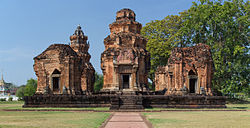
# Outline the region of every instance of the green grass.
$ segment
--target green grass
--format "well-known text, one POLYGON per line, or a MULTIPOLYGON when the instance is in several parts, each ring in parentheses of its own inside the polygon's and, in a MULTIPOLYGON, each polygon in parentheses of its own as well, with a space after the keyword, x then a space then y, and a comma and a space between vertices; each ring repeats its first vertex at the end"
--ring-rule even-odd
MULTIPOLYGON (((248 110, 249 111, 202 111, 180 112, 164 112, 144 113, 148 120, 152 123, 154 127, 158 128, 171 127, 185 127, 189 128, 198 127, 243 127, 250 127, 250 103, 242 104, 236 104, 232 103, 227 105, 228 108, 215 109, 211 110, 248 110)), ((5 127, 67 127, 98 127, 107 119, 110 114, 109 113, 93 112, 71 112, 55 111, 41 112, 37 111, 27 112, 13 111, 9 112, 0 110, 0 128, 5 127)), ((110 108, 22 108, 23 103, 22 101, 14 102, 10 102, 6 101, 4 102, 0 102, 0 109, 33 109, 37 110, 48 109, 54 109, 77 110, 107 110, 110 108)), ((148 110, 190 110, 190 109, 163 108, 162 108, 155 108, 151 109, 145 109, 148 110)), ((199 109, 198 110, 210 110, 212 109, 199 109)), ((192 109, 193 110, 197 110, 197 109, 192 109)))
POLYGON ((3 101, 5 102, 0 102, 0 110, 3 109, 21 109, 26 110, 24 109, 28 110, 26 109, 39 110, 49 110, 47 109, 54 110, 103 110, 105 111, 110 109, 107 107, 91 108, 22 108, 22 107, 24 103, 23 101, 11 101, 13 102, 7 101, 3 101))
POLYGON ((250 104, 227 104, 227 108, 230 109, 243 109, 250 110, 250 104))
POLYGON ((36 111, 29 112, 11 111, 1 111, 1 109, 33 109, 38 110, 49 109, 53 110, 54 109, 77 110, 107 110, 110 108, 22 108, 22 106, 24 102, 20 101, 14 101, 12 102, 6 101, 2 102, 0 102, 0 128, 5 128, 5 127, 9 128, 24 127, 22 128, 45 127, 51 127, 55 128, 60 127, 74 127, 93 128, 97 128, 108 118, 110 114, 109 113, 105 113, 97 112, 99 113, 89 112, 73 112, 53 111, 44 112, 36 111))
POLYGON ((0 105, 3 104, 24 104, 24 102, 22 101, 0 101, 0 105))
POLYGON ((144 110, 150 111, 154 111, 155 109, 155 111, 159 110, 157 111, 162 110, 250 110, 250 103, 243 103, 245 104, 241 103, 230 103, 226 104, 227 108, 204 108, 194 109, 178 108, 147 108, 144 110))
MULTIPOLYGON (((25 103, 22 101, 3 101, 5 102, 0 102, 0 109, 28 109, 43 110, 48 109, 55 110, 59 109, 58 110, 89 110, 109 110, 109 108, 108 107, 92 108, 22 108, 22 105, 25 103)), ((239 103, 237 104, 231 103, 227 104, 226 103, 227 108, 221 108, 211 109, 207 108, 197 109, 200 110, 250 110, 250 103, 241 104, 239 103)), ((151 111, 164 110, 191 110, 189 109, 173 108, 146 108, 145 110, 151 111)))
POLYGON ((250 126, 250 112, 248 111, 216 111, 218 112, 210 111, 205 111, 207 112, 199 111, 193 111, 191 112, 166 112, 144 113, 148 120, 152 123, 155 128, 163 128, 167 127, 176 128, 176 127, 183 128, 181 127, 190 128, 201 128, 199 127, 206 128, 212 128, 216 127, 221 128, 235 127, 244 128, 249 128, 250 126))
POLYGON ((77 127, 88 128, 97 128, 108 118, 110 114, 108 113, 103 113, 97 112, 99 113, 91 112, 58 112, 60 111, 54 112, 38 112, 34 111, 30 112, 20 112, 16 111, 14 112, 0 111, 0 128, 13 128, 17 127, 19 128, 21 127, 26 128, 30 127, 33 128, 37 127, 38 128, 45 128, 52 127, 50 128, 69 127, 74 127, 79 128, 77 127))
POLYGON ((250 110, 250 104, 226 104, 227 108, 201 108, 195 109, 179 108, 147 108, 144 110, 148 111, 152 111, 167 110, 250 110))

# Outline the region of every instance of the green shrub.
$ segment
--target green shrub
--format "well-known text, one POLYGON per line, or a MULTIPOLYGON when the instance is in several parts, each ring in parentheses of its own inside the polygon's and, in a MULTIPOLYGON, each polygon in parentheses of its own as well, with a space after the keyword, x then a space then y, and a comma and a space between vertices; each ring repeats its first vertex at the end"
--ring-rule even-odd
POLYGON ((13 101, 13 97, 9 97, 8 101, 13 101))
POLYGON ((235 98, 242 99, 240 100, 245 100, 249 97, 244 93, 235 93, 235 98))
POLYGON ((6 98, 0 98, 0 101, 6 101, 6 98))
POLYGON ((19 97, 18 100, 19 101, 23 101, 23 98, 19 97))

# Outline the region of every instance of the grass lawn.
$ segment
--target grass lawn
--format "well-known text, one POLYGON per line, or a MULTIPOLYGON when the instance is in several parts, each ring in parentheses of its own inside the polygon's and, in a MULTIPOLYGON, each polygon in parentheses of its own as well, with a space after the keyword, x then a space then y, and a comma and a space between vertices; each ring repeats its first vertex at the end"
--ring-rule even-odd
POLYGON ((250 126, 250 112, 248 111, 200 111, 197 111, 193 112, 170 112, 144 113, 148 120, 152 123, 155 128, 173 128, 177 127, 181 128, 185 127, 186 128, 195 128, 193 127, 201 128, 199 127, 206 128, 229 128, 233 127, 242 128, 249 128, 250 126))
POLYGON ((109 107, 105 107, 93 108, 22 108, 22 107, 24 103, 23 101, 3 101, 5 102, 0 102, 0 110, 3 109, 25 109, 23 110, 28 109, 34 109, 38 110, 37 109, 41 110, 46 109, 46 110, 49 109, 53 109, 51 110, 56 109, 72 110, 106 110, 104 111, 109 110, 109 107))
MULTIPOLYGON (((0 102, 0 110, 3 109, 40 109, 38 110, 47 109, 58 109, 75 110, 109 110, 109 108, 108 107, 92 108, 22 108, 22 105, 25 103, 22 101, 3 101, 5 102, 0 102)), ((217 108, 218 111, 218 109, 221 110, 250 110, 250 105, 249 103, 247 104, 226 104, 227 108, 217 108)), ((170 108, 147 108, 144 110, 150 110, 148 111, 157 110, 188 110, 186 109, 170 108)), ((203 108, 205 109, 198 109, 201 110, 215 110, 213 109, 203 108)))
POLYGON ((108 118, 110 114, 108 113, 103 113, 97 112, 99 113, 93 112, 58 112, 60 111, 54 112, 38 112, 34 111, 30 112, 25 112, 13 111, 15 112, 0 111, 0 128, 6 128, 4 127, 10 128, 21 127, 25 128, 34 127, 44 127, 49 128, 47 127, 56 128, 60 127, 62 128, 66 127, 67 128, 72 127, 93 128, 97 128, 108 118))
POLYGON ((250 110, 250 104, 226 104, 227 108, 230 109, 243 109, 250 110))
MULTIPOLYGON (((1 109, 55 109, 78 110, 107 110, 110 108, 22 108, 23 103, 22 101, 6 102, 0 102, 0 124, 0 128, 5 127, 85 127, 99 127, 108 117, 111 113, 93 112, 75 112, 53 111, 46 112, 36 111, 30 111, 32 112, 24 111, 2 111, 1 109)), ((161 112, 150 112, 144 113, 148 120, 152 123, 154 127, 158 128, 171 127, 185 127, 189 128, 198 127, 210 127, 217 127, 222 128, 235 127, 246 128, 250 127, 250 104, 248 103, 240 104, 242 103, 230 103, 232 104, 227 104, 227 108, 213 109, 211 110, 249 110, 247 111, 195 111, 183 112, 179 111, 161 112)), ((175 108, 154 108, 152 109, 145 109, 147 110, 181 110, 175 108)), ((203 110, 202 108, 197 110, 203 110)), ((186 109, 181 109, 182 110, 186 109)))
MULTIPOLYGON (((221 128, 229 128, 233 127, 242 128, 250 128, 250 106, 249 102, 243 103, 234 103, 228 102, 230 103, 226 104, 227 108, 209 109, 206 108, 202 109, 198 109, 198 110, 249 110, 247 111, 200 111, 184 112, 180 112, 176 111, 174 112, 144 113, 148 120, 152 123, 155 128, 175 127, 179 127, 192 128, 196 127, 198 128, 202 127, 203 128, 212 128, 216 127, 221 128)), ((155 108, 151 109, 145 109, 148 110, 180 110, 180 109, 172 108, 155 108)), ((181 109, 182 110, 187 110, 185 109, 181 109)), ((197 109, 192 109, 193 110, 197 110, 197 109)))
POLYGON ((151 111, 158 110, 250 110, 250 106, 249 102, 248 104, 233 104, 229 103, 231 104, 226 104, 227 108, 204 108, 194 109, 178 108, 146 108, 145 110, 151 111))

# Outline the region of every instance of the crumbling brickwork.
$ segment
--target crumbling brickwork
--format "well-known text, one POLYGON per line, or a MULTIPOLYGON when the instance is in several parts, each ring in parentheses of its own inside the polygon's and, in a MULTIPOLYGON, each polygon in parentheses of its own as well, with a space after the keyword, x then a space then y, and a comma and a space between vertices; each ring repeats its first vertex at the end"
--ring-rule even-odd
POLYGON ((211 88, 211 82, 213 74, 214 68, 213 62, 209 46, 201 43, 195 46, 191 47, 181 48, 174 48, 171 55, 168 60, 168 65, 164 66, 160 66, 155 73, 155 90, 157 91, 166 89, 166 94, 185 94, 189 93, 200 94, 212 95, 211 88))
POLYGON ((34 69, 38 78, 38 82, 36 94, 41 94, 48 93, 57 94, 82 94, 86 92, 88 93, 93 91, 94 77, 94 73, 95 71, 92 65, 89 61, 91 56, 88 52, 89 47, 89 43, 87 43, 87 36, 85 36, 79 25, 74 34, 70 37, 71 45, 61 44, 54 44, 50 46, 43 52, 41 54, 34 58, 35 63, 34 65, 34 69))
POLYGON ((134 110, 153 107, 158 108, 225 108, 226 97, 220 96, 211 96, 211 83, 213 72, 213 62, 210 50, 208 46, 204 44, 199 44, 193 47, 181 48, 174 48, 168 61, 168 65, 159 67, 155 73, 155 91, 147 91, 148 77, 148 72, 150 69, 150 55, 146 48, 147 40, 140 35, 141 24, 135 21, 135 13, 129 9, 123 9, 117 12, 116 21, 110 25, 111 34, 104 39, 105 50, 101 56, 101 66, 104 77, 104 83, 101 91, 92 93, 94 81, 94 69, 90 62, 89 64, 90 56, 88 52, 89 44, 86 37, 82 31, 79 25, 74 34, 70 37, 71 45, 59 44, 54 44, 50 46, 41 54, 34 58, 35 62, 34 69, 38 78, 38 87, 35 96, 24 96, 25 103, 23 107, 109 107, 114 110, 119 109, 129 109, 134 110), (210 94, 208 95, 193 95, 194 94, 210 94), (182 95, 190 93, 191 95, 182 95), (88 94, 84 96, 84 92, 88 94))
POLYGON ((150 68, 150 55, 148 51, 146 51, 146 43, 147 43, 146 39, 141 36, 140 32, 142 25, 135 21, 135 14, 132 10, 128 9, 122 9, 116 13, 116 21, 109 25, 111 34, 104 39, 105 50, 101 56, 101 66, 103 73, 104 77, 104 81, 103 90, 120 90, 137 91, 141 91, 147 89, 148 79, 148 72, 150 68))

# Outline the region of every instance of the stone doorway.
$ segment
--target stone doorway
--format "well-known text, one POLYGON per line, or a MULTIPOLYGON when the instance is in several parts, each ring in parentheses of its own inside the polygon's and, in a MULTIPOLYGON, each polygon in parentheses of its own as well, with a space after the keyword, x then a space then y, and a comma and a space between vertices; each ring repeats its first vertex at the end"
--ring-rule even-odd
POLYGON ((189 93, 195 93, 197 89, 197 77, 196 73, 192 70, 190 70, 188 74, 189 80, 189 93))
POLYGON ((130 85, 130 75, 128 74, 122 74, 122 89, 129 89, 130 85))
POLYGON ((59 84, 60 78, 58 77, 53 77, 52 82, 53 80, 53 91, 58 91, 59 89, 59 84))
POLYGON ((196 87, 197 79, 192 78, 192 79, 189 80, 189 87, 190 93, 195 93, 196 91, 196 87))
POLYGON ((53 92, 58 92, 60 89, 60 75, 61 73, 56 69, 55 69, 51 76, 52 80, 51 78, 52 82, 51 81, 52 85, 53 92))

